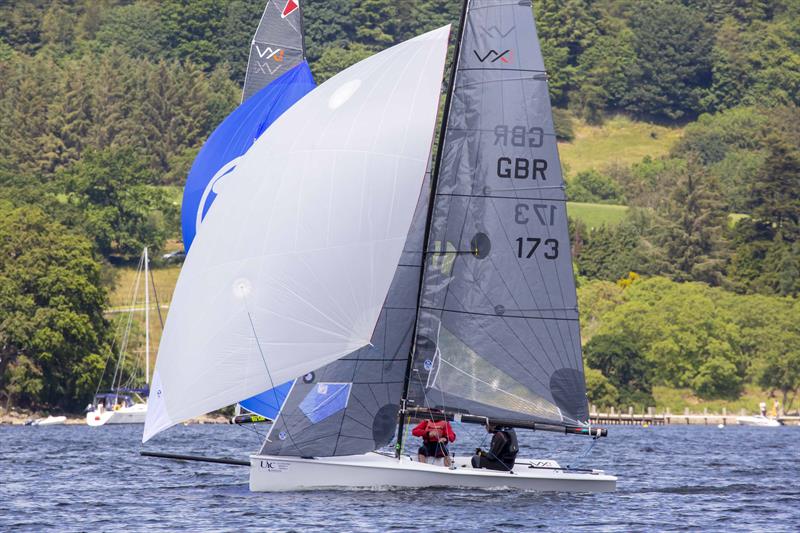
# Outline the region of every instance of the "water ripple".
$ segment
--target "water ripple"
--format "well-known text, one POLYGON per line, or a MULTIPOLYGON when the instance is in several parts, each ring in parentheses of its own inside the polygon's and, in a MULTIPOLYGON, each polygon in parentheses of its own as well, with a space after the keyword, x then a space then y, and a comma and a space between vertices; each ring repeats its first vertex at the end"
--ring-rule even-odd
MULTIPOLYGON (((514 532, 531 530, 658 531, 694 530, 711 531, 793 531, 800 522, 798 479, 800 475, 800 428, 688 427, 612 427, 610 433, 580 465, 602 468, 621 477, 616 494, 547 494, 510 490, 420 489, 316 491, 257 495, 248 491, 248 468, 139 457, 141 426, 93 428, 81 426, 58 426, 43 428, 1 426, 0 433, 0 531, 242 531, 421 531, 514 532)), ((146 449, 243 458, 256 447, 252 434, 233 426, 177 426, 159 437, 146 449)), ((523 454, 575 464, 587 445, 585 439, 519 432, 523 454)), ((483 437, 480 433, 457 428, 460 438, 456 451, 470 452, 483 437)))

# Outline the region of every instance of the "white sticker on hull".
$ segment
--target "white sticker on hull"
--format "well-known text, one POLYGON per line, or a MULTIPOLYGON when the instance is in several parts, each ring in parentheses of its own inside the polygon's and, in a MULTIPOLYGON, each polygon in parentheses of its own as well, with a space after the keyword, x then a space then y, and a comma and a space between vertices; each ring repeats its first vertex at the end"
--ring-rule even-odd
POLYGON ((288 470, 290 466, 290 463, 270 460, 260 460, 259 465, 261 469, 265 469, 270 472, 284 472, 288 470))

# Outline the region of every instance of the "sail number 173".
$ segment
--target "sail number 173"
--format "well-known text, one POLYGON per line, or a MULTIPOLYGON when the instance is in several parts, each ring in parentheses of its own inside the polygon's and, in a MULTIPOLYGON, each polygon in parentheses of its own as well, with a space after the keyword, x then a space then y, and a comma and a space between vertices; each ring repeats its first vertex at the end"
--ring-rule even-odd
POLYGON ((529 237, 520 237, 516 239, 517 245, 517 257, 528 259, 533 258, 538 249, 545 259, 554 260, 558 258, 559 252, 559 244, 558 240, 551 238, 545 239, 529 237))

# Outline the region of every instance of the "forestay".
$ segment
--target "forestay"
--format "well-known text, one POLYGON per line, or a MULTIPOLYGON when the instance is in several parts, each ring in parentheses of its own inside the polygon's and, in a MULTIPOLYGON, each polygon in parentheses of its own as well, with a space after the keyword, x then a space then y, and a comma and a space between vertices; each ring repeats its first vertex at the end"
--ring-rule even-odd
POLYGON ((281 116, 243 157, 204 221, 203 231, 198 234, 177 283, 156 366, 143 441, 174 424, 233 403, 345 356, 369 344, 401 256, 423 181, 435 121, 449 27, 444 27, 396 46, 363 61, 325 82, 281 116))
POLYGON ((558 155, 545 72, 530 1, 471 0, 468 7, 434 197, 414 358, 408 393, 409 407, 431 407, 505 419, 571 424, 586 422, 588 415, 582 362, 576 297, 567 226, 564 185, 558 155))

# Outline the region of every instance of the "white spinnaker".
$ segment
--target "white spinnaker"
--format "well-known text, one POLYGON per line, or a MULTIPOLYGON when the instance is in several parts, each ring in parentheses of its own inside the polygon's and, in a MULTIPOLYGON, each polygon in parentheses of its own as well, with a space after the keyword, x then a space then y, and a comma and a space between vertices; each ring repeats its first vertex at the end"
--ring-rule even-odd
POLYGON ((143 442, 172 425, 237 402, 345 356, 369 343, 406 239, 426 169, 434 129, 450 27, 446 26, 393 47, 354 65, 318 87, 280 117, 245 154, 206 217, 181 272, 172 301, 153 378, 143 442))

